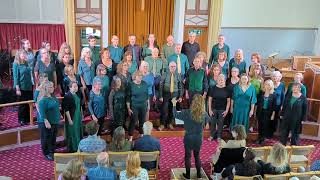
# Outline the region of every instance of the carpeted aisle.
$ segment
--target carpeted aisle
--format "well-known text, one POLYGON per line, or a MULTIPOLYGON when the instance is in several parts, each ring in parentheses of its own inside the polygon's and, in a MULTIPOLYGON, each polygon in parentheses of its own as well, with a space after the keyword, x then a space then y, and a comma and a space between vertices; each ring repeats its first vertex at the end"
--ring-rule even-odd
MULTIPOLYGON (((34 145, 34 146, 19 148, 11 150, 0 152, 0 176, 8 176, 12 177, 16 180, 22 179, 25 180, 42 180, 53 179, 53 162, 45 161, 41 153, 40 145, 34 145)), ((161 147, 160 170, 159 179, 164 180, 170 179, 170 169, 177 167, 184 167, 184 155, 183 138, 174 137, 170 138, 161 138, 161 147)), ((217 143, 204 140, 201 152, 201 157, 202 165, 206 172, 209 173, 209 163, 212 155, 216 149, 217 143)), ((306 140, 302 140, 301 145, 314 144, 316 147, 311 157, 313 161, 320 158, 320 142, 316 141, 306 140)), ((277 141, 275 140, 268 140, 266 145, 272 145, 277 141)), ((193 161, 193 167, 194 165, 194 159, 193 161)))

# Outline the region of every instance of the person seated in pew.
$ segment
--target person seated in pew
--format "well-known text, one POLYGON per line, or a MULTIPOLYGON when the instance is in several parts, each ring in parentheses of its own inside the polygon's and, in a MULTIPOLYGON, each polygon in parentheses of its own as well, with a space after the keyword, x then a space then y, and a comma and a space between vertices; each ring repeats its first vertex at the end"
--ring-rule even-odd
POLYGON ((141 162, 139 154, 139 152, 130 152, 128 155, 128 157, 126 163, 126 170, 121 171, 120 174, 119 179, 122 180, 149 180, 148 174, 147 170, 141 167, 141 162))
POLYGON ((125 130, 122 126, 118 126, 114 131, 111 144, 110 145, 109 151, 120 152, 131 151, 132 149, 132 141, 129 141, 125 139, 125 130))
POLYGON ((285 146, 279 143, 278 143, 274 145, 273 144, 272 150, 271 148, 270 154, 267 160, 267 162, 264 162, 260 160, 258 160, 258 162, 261 166, 262 167, 261 171, 261 175, 267 174, 271 174, 275 175, 278 174, 282 174, 289 173, 291 170, 288 161, 288 154, 286 149, 285 146))
POLYGON ((86 132, 88 133, 88 137, 81 140, 79 144, 79 149, 78 151, 90 153, 98 153, 106 150, 107 146, 105 141, 98 136, 97 135, 97 134, 99 127, 98 123, 96 121, 92 120, 86 126, 86 132))
POLYGON ((213 164, 216 164, 218 161, 220 157, 223 148, 224 149, 238 149, 244 147, 246 147, 246 137, 247 137, 245 129, 243 125, 238 125, 234 126, 231 132, 232 136, 235 139, 227 141, 227 144, 223 139, 219 139, 219 144, 217 148, 216 153, 213 155, 212 160, 213 164))
POLYGON ((79 160, 75 159, 69 161, 65 170, 59 175, 58 180, 86 180, 86 176, 82 174, 82 164, 79 160))
MULTIPOLYGON (((161 150, 160 145, 160 141, 154 137, 151 136, 152 128, 153 130, 153 125, 150 121, 146 121, 143 125, 143 131, 144 133, 142 137, 136 141, 135 141, 133 149, 135 151, 150 152, 155 151, 159 151, 161 150)), ((142 162, 140 166, 148 170, 151 170, 156 168, 156 162, 142 162)))
POLYGON ((236 172, 235 173, 235 175, 244 176, 251 176, 260 175, 261 168, 260 164, 259 164, 254 160, 256 156, 255 155, 255 154, 251 148, 246 148, 246 149, 243 154, 244 159, 243 162, 228 166, 224 171, 223 169, 222 176, 224 178, 229 177, 233 175, 233 173, 231 175, 230 172, 236 172))
POLYGON ((90 168, 88 169, 87 176, 89 180, 100 180, 104 179, 109 180, 116 180, 117 178, 117 174, 115 171, 108 167, 109 161, 109 156, 107 152, 100 152, 96 159, 98 166, 96 167, 90 168))

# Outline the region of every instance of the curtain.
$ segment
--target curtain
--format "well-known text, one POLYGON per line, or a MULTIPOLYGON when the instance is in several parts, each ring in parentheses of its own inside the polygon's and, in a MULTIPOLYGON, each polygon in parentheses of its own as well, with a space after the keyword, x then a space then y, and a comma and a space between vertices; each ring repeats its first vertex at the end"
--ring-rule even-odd
POLYGON ((39 49, 42 41, 47 40, 51 43, 51 50, 59 50, 60 45, 66 41, 65 32, 65 28, 63 24, 31 24, 11 23, 0 23, 0 49, 16 49, 20 48, 20 41, 18 40, 25 38, 29 40, 31 44, 33 49, 39 49))
POLYGON ((207 51, 208 57, 210 53, 211 55, 211 50, 213 46, 213 45, 217 43, 219 32, 220 34, 222 16, 223 6, 223 0, 211 0, 210 12, 209 19, 208 38, 208 47, 207 51))
POLYGON ((171 34, 172 34, 173 24, 174 0, 120 0, 109 0, 109 38, 113 35, 118 35, 120 39, 119 43, 124 47, 128 42, 128 35, 133 34, 137 36, 137 44, 142 45, 146 43, 148 34, 155 34, 158 44, 161 45, 166 42, 166 37, 171 34))
MULTIPOLYGON (((74 60, 77 62, 79 59, 79 50, 74 47, 76 47, 75 34, 75 24, 74 5, 75 1, 73 0, 65 0, 64 3, 64 9, 65 25, 66 39, 68 43, 73 51, 74 55, 74 60)), ((74 63, 74 69, 77 69, 77 64, 79 63, 74 63)))

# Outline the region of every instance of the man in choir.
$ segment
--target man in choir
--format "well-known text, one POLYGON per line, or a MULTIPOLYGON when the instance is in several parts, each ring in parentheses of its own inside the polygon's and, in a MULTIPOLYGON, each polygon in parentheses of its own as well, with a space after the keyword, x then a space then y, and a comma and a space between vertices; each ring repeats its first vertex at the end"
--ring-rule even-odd
POLYGON ((186 75, 186 99, 189 99, 191 104, 191 101, 194 95, 197 94, 204 95, 202 96, 206 97, 208 91, 208 87, 207 80, 206 72, 202 67, 201 69, 201 64, 200 59, 196 57, 193 62, 193 67, 189 69, 186 75))
POLYGON ((181 77, 176 71, 176 63, 172 61, 172 62, 169 63, 169 71, 164 73, 161 77, 159 92, 159 101, 162 102, 162 107, 160 115, 160 122, 161 124, 159 128, 160 131, 164 129, 165 126, 167 126, 171 129, 173 129, 172 122, 173 115, 172 112, 172 104, 171 102, 172 98, 176 98, 181 103, 183 94, 181 77))
POLYGON ((218 38, 218 43, 213 46, 212 48, 211 55, 209 61, 209 65, 211 65, 213 63, 218 61, 218 59, 219 51, 224 50, 222 51, 226 52, 227 58, 226 56, 226 60, 228 63, 230 56, 230 50, 229 46, 225 44, 225 39, 224 35, 220 34, 218 38))
POLYGON ((114 35, 113 35, 111 40, 112 44, 108 46, 110 53, 110 58, 117 64, 119 64, 122 59, 123 53, 123 49, 120 45, 119 47, 119 40, 118 36, 114 35))
POLYGON ((200 50, 200 45, 196 42, 195 41, 196 37, 196 33, 195 32, 191 32, 189 33, 189 37, 188 41, 187 41, 183 43, 181 52, 186 55, 189 61, 189 64, 192 64, 193 60, 195 56, 200 50))
POLYGON ((97 62, 100 61, 100 48, 96 46, 96 40, 95 36, 91 35, 88 38, 89 47, 91 51, 91 58, 94 64, 95 64, 99 63, 97 62))
POLYGON ((129 35, 129 44, 124 47, 123 53, 123 55, 126 51, 131 50, 132 54, 132 59, 133 63, 135 61, 138 66, 140 66, 141 54, 141 48, 140 46, 136 44, 136 36, 134 35, 129 35))
POLYGON ((166 63, 170 64, 170 62, 175 62, 177 66, 176 68, 177 68, 176 70, 181 77, 182 82, 185 78, 186 71, 188 70, 190 66, 189 63, 187 56, 185 54, 181 53, 181 48, 182 48, 181 44, 176 44, 175 47, 175 54, 171 55, 167 60, 169 61, 166 63))
POLYGON ((171 35, 169 35, 166 40, 168 42, 162 46, 161 57, 164 63, 166 63, 168 58, 169 57, 175 53, 175 48, 174 37, 171 35))

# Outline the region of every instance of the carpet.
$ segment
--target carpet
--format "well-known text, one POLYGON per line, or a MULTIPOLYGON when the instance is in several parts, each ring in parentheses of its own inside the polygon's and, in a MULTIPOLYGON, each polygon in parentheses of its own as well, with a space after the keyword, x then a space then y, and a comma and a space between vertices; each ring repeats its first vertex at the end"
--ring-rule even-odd
MULTIPOLYGON (((21 180, 25 179, 32 180, 42 180, 53 179, 53 162, 46 161, 43 157, 41 151, 40 145, 34 145, 32 146, 19 148, 11 150, 0 152, 0 176, 8 176, 12 177, 16 180, 21 180)), ((170 179, 170 169, 178 167, 184 167, 184 155, 183 138, 172 137, 170 138, 160 138, 161 146, 160 169, 159 175, 159 179, 164 180, 170 179)), ((214 153, 217 146, 217 142, 213 141, 204 140, 201 151, 201 158, 202 166, 208 175, 210 167, 209 164, 212 154, 214 153)), ((305 140, 301 140, 301 145, 307 145, 314 144, 316 147, 311 157, 312 161, 320 158, 320 141, 305 140)), ((271 145, 278 141, 277 139, 266 140, 266 145, 271 145)), ((194 166, 194 161, 192 157, 192 166, 194 166)), ((247 144, 250 146, 257 146, 252 144, 247 144)))

